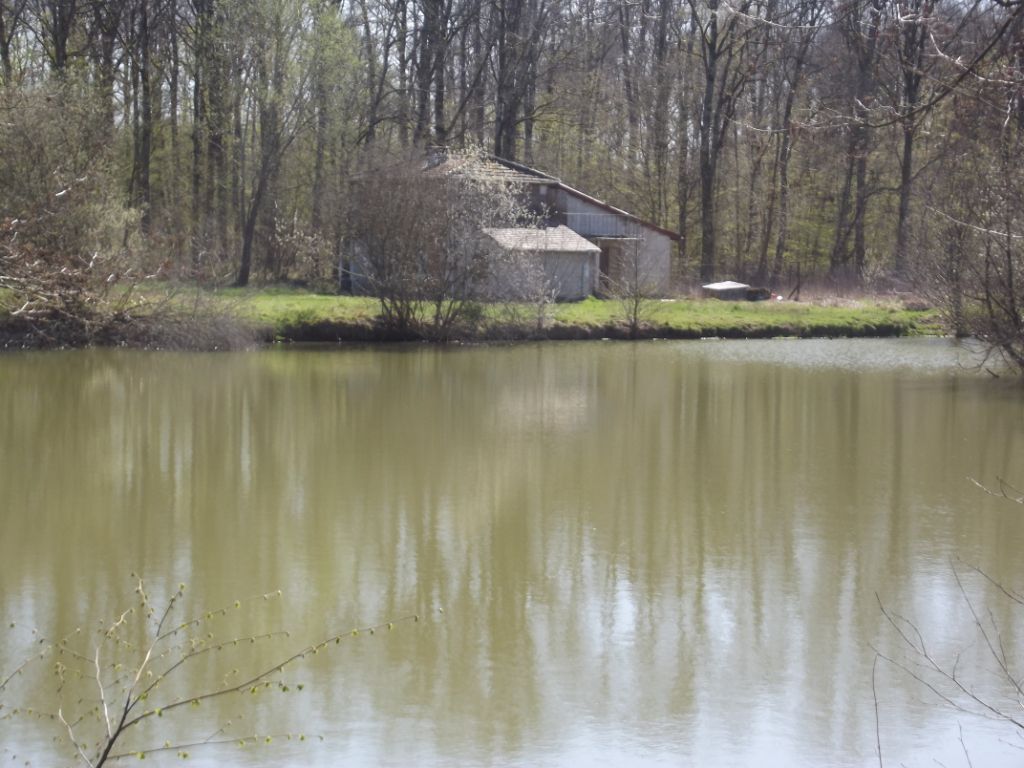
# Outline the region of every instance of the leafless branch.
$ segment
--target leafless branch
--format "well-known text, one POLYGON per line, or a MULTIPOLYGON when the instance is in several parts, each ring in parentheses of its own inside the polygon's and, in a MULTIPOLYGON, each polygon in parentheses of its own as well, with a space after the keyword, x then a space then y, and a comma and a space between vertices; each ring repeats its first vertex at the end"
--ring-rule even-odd
POLYGON ((970 476, 969 480, 986 493, 992 496, 1003 498, 1018 504, 1024 504, 1024 493, 1014 487, 1001 478, 997 477, 997 481, 999 485, 998 491, 995 491, 970 476))
POLYGON ((883 768, 883 760, 880 733, 879 705, 876 684, 877 667, 879 656, 876 652, 873 662, 871 684, 872 682, 872 692, 874 708, 876 746, 879 768, 883 768))

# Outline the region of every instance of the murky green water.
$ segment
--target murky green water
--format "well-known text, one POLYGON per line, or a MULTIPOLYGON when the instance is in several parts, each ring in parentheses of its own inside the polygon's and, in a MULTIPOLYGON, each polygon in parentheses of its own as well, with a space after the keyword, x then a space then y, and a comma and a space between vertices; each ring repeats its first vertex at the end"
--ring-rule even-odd
MULTIPOLYGON (((984 494, 967 479, 1024 481, 1024 390, 957 368, 958 349, 943 340, 903 341, 593 343, 484 348, 302 349, 207 355, 88 351, 0 356, 0 675, 32 652, 32 627, 53 638, 83 626, 86 651, 96 639, 89 628, 131 603, 132 571, 143 575, 157 602, 186 582, 186 613, 281 589, 282 599, 258 600, 209 623, 218 638, 285 627, 293 636, 209 654, 179 671, 179 695, 217 687, 226 670, 260 663, 349 627, 419 613, 423 619, 335 645, 286 674, 305 690, 221 698, 178 717, 155 719, 136 746, 209 738, 229 718, 231 734, 303 732, 325 740, 192 749, 193 762, 214 765, 877 765, 876 738, 887 765, 966 765, 960 733, 976 766, 1019 761, 1021 741, 1011 726, 953 710, 892 664, 875 662, 875 650, 912 662, 878 604, 913 621, 939 664, 958 662, 961 679, 1020 713, 973 621, 955 572, 983 621, 995 621, 1011 666, 1020 655, 1024 610, 997 596, 968 565, 977 565, 1008 586, 1024 589, 1024 509, 984 494)), ((0 721, 0 755, 53 766, 58 724, 21 715, 0 721)), ((30 667, 0 701, 54 710, 56 682, 30 667)))

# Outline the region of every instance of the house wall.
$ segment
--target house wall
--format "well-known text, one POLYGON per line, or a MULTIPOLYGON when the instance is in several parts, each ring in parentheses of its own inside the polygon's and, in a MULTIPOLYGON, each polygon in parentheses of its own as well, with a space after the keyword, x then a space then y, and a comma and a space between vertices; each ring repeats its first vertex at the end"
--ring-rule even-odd
POLYGON ((349 290, 356 295, 370 295, 372 291, 372 284, 367 276, 370 268, 366 245, 360 241, 353 241, 348 244, 347 259, 343 254, 339 259, 339 272, 348 283, 349 290))
POLYGON ((490 250, 493 259, 488 292, 500 299, 528 300, 532 297, 521 297, 521 291, 531 292, 537 288, 523 284, 524 272, 528 264, 535 265, 539 262, 542 268, 546 284, 554 291, 555 298, 561 300, 580 300, 596 292, 599 272, 598 263, 599 252, 577 252, 547 251, 542 253, 532 252, 503 252, 496 244, 490 250))
POLYGON ((641 244, 641 260, 644 271, 644 281, 649 281, 655 293, 662 295, 667 295, 670 289, 671 269, 671 261, 673 249, 673 241, 667 235, 645 227, 641 244))
POLYGON ((577 300, 585 298, 594 293, 597 287, 598 267, 598 253, 591 252, 587 253, 573 252, 569 253, 551 252, 541 255, 546 278, 556 293, 556 298, 566 300, 577 300))
MULTIPOLYGON (((608 277, 618 281, 622 277, 623 263, 616 263, 621 258, 627 258, 626 249, 638 247, 638 268, 644 282, 649 284, 655 294, 668 294, 670 287, 671 261, 673 247, 672 238, 625 215, 612 213, 600 206, 572 194, 563 189, 556 189, 549 192, 558 220, 564 222, 567 226, 596 244, 607 249, 610 257, 608 277), (616 239, 620 239, 618 247, 609 247, 616 239)), ((632 258, 634 251, 629 251, 628 258, 632 258)))
MULTIPOLYGON (((547 282, 555 292, 557 298, 563 300, 578 300, 594 294, 598 289, 599 263, 599 252, 546 252, 541 254, 523 254, 525 258, 540 259, 547 282)), ((351 247, 347 264, 342 263, 343 270, 347 266, 351 292, 359 296, 372 294, 373 286, 367 275, 370 269, 365 246, 360 242, 351 247)), ((515 291, 510 287, 515 284, 518 278, 513 272, 517 268, 515 261, 499 260, 494 262, 489 291, 499 295, 515 291)), ((496 260, 500 251, 495 245, 488 249, 496 260)))
POLYGON ((635 236, 640 225, 634 220, 619 214, 612 213, 604 208, 571 194, 564 189, 559 188, 548 192, 552 207, 567 226, 585 237, 597 236, 612 237, 622 237, 635 236))

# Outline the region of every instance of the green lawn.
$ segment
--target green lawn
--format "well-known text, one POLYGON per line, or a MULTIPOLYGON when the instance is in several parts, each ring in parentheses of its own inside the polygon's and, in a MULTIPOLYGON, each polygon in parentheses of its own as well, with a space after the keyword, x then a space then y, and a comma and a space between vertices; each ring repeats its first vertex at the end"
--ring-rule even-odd
POLYGON ((223 289, 209 295, 222 307, 238 315, 240 318, 277 329, 320 322, 355 324, 372 324, 378 313, 379 305, 375 298, 328 295, 281 287, 269 287, 260 289, 223 289))
MULTIPOLYGON (((886 336, 941 332, 935 311, 914 311, 903 308, 899 303, 882 299, 825 303, 773 302, 724 302, 716 300, 677 299, 648 301, 643 312, 644 337, 668 336, 680 338, 710 336, 749 337, 788 336, 886 336)), ((376 339, 374 327, 380 305, 373 298, 319 294, 287 287, 206 290, 184 287, 176 291, 173 300, 187 306, 193 303, 220 314, 228 314, 260 328, 262 337, 293 340, 376 339)), ((626 326, 624 308, 618 301, 590 298, 579 302, 557 304, 550 308, 550 336, 558 338, 591 338, 609 335, 624 336, 626 326)), ((503 314, 493 305, 485 310, 484 318, 497 318, 503 314)), ((524 308, 522 316, 531 317, 530 308, 524 308)), ((487 330, 479 336, 488 338, 487 330)))
MULTIPOLYGON (((892 335, 890 328, 899 328, 904 333, 938 333, 936 314, 931 311, 913 311, 902 308, 899 304, 877 300, 867 300, 832 306, 811 303, 766 301, 760 302, 726 302, 713 299, 680 299, 665 301, 653 301, 646 308, 644 319, 649 326, 668 330, 685 331, 704 336, 729 335, 870 335, 874 329, 881 335, 892 335)), ((555 314, 556 321, 570 325, 606 325, 621 320, 624 314, 621 306, 617 301, 591 298, 578 303, 559 305, 555 314)))

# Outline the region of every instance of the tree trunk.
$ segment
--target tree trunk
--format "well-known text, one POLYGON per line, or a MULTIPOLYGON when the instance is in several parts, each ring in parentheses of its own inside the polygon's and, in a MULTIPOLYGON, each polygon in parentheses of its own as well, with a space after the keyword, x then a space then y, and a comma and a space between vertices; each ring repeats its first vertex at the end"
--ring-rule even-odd
POLYGON ((517 81, 520 64, 519 57, 523 55, 521 47, 523 35, 523 7, 525 0, 501 0, 498 10, 497 65, 495 81, 495 136, 494 151, 496 155, 512 160, 516 160, 516 153, 518 116, 521 99, 520 90, 522 83, 517 81))
POLYGON ((534 117, 536 109, 536 62, 533 56, 527 58, 528 63, 523 106, 523 159, 525 164, 533 165, 534 121, 534 117))
POLYGON ((209 114, 208 91, 210 87, 209 73, 211 68, 212 26, 213 0, 193 0, 196 14, 195 27, 195 60, 193 77, 192 164, 192 212, 194 267, 200 267, 198 260, 209 244, 209 220, 210 202, 206 193, 210 186, 209 177, 214 169, 207 167, 204 150, 208 142, 209 114))
POLYGON ((793 110, 799 88, 802 82, 808 54, 816 35, 816 26, 826 5, 815 0, 809 0, 801 7, 798 22, 804 26, 793 57, 793 68, 789 79, 781 124, 781 144, 777 159, 778 181, 778 229, 776 237, 774 255, 768 281, 769 288, 775 288, 781 278, 788 236, 790 192, 789 173, 793 140, 793 110))
POLYGON ((904 123, 903 128, 903 144, 901 157, 897 231, 894 270, 897 275, 902 277, 905 273, 907 264, 908 230, 909 215, 912 186, 913 153, 914 145, 914 126, 904 123))
POLYGON ((152 153, 153 123, 153 100, 151 88, 149 0, 140 0, 139 9, 139 51, 140 55, 139 76, 141 88, 141 110, 138 139, 137 164, 138 171, 137 178, 136 201, 142 212, 140 224, 144 234, 149 234, 151 223, 151 202, 150 173, 152 153))
MULTIPOLYGON (((180 56, 177 29, 177 22, 173 22, 169 25, 170 43, 169 105, 170 151, 170 195, 165 204, 170 212, 170 226, 172 233, 174 262, 178 264, 181 257, 181 238, 185 225, 182 215, 182 207, 179 201, 180 166, 179 107, 179 86, 180 56)), ((177 0, 170 0, 169 9, 171 19, 177 19, 177 0)))
POLYGON ((49 17, 49 41, 51 48, 50 55, 52 67, 55 73, 62 74, 68 65, 68 44, 76 21, 78 8, 77 0, 46 0, 46 7, 49 17))
POLYGON ((448 55, 447 30, 447 19, 443 14, 442 4, 438 2, 436 29, 435 27, 436 39, 434 45, 433 68, 434 90, 433 116, 434 130, 434 141, 439 146, 446 146, 448 138, 448 134, 445 116, 446 82, 446 68, 448 55))
POLYGON ((790 187, 789 182, 789 170, 792 142, 792 109, 795 96, 795 83, 789 92, 784 110, 782 128, 782 140, 778 160, 779 183, 778 218, 778 230, 776 239, 774 257, 768 281, 769 287, 773 288, 777 285, 782 273, 785 250, 788 236, 790 187))
POLYGON ((907 270, 908 231, 913 179, 913 158, 916 130, 920 116, 916 114, 920 101, 922 80, 924 76, 924 52, 929 36, 929 24, 933 8, 932 0, 914 0, 903 14, 901 43, 899 55, 902 78, 901 104, 903 143, 901 157, 901 166, 894 271, 899 276, 903 276, 907 270))
POLYGON ((854 231, 854 248, 853 255, 856 279, 858 283, 862 283, 866 272, 866 235, 865 231, 867 207, 869 192, 867 177, 867 167, 870 148, 868 130, 866 126, 861 126, 862 138, 859 144, 856 159, 856 181, 854 231))
MULTIPOLYGON (((398 95, 399 101, 398 118, 399 142, 402 147, 408 146, 410 117, 409 110, 410 103, 409 82, 411 59, 408 52, 408 35, 407 31, 408 17, 408 4, 403 2, 399 4, 398 17, 398 30, 396 34, 396 39, 398 55, 398 95)), ((368 143, 373 138, 372 134, 367 137, 368 143)))
POLYGON ((416 75, 416 122, 414 134, 414 141, 425 141, 429 135, 429 127, 431 83, 435 74, 435 61, 438 54, 438 47, 440 0, 423 0, 423 19, 419 36, 419 58, 416 75))
POLYGON ((0 78, 0 84, 7 86, 13 84, 13 66, 11 56, 11 45, 19 23, 17 9, 12 9, 12 14, 8 18, 5 0, 0 0, 0 78))
POLYGON ((257 222, 260 216, 266 183, 266 176, 261 172, 243 226, 243 239, 239 271, 234 283, 235 287, 244 287, 248 285, 250 279, 253 250, 257 222))
MULTIPOLYGON (((654 66, 655 90, 653 112, 652 140, 653 148, 653 176, 650 180, 654 188, 654 206, 651 212, 655 221, 664 225, 668 216, 669 126, 669 102, 672 85, 668 55, 668 32, 671 19, 671 0, 658 0, 658 23, 655 31, 654 52, 654 66)), ((649 169, 652 163, 647 163, 649 169)))
POLYGON ((846 158, 846 168, 836 213, 836 225, 829 265, 829 274, 833 279, 838 279, 848 259, 846 248, 849 232, 850 199, 856 165, 857 139, 855 128, 848 139, 846 158))
MULTIPOLYGON (((635 81, 634 71, 634 53, 631 49, 631 31, 635 25, 630 16, 630 5, 626 3, 620 3, 617 10, 622 64, 621 73, 626 104, 628 135, 625 150, 627 155, 632 161, 638 153, 639 125, 640 121, 637 94, 638 85, 635 81)), ((640 24, 644 24, 641 18, 640 24)))
POLYGON ((863 280, 866 267, 866 241, 865 226, 869 194, 867 168, 871 145, 871 130, 869 124, 869 104, 873 99, 876 88, 875 70, 881 22, 881 16, 884 0, 867 0, 867 17, 863 17, 860 10, 849 15, 848 22, 851 26, 846 29, 847 42, 855 54, 857 61, 855 88, 852 100, 853 126, 848 147, 848 163, 830 266, 830 274, 836 278, 849 257, 846 252, 849 232, 846 227, 846 217, 849 211, 850 184, 855 184, 853 219, 851 225, 854 237, 853 255, 855 275, 858 282, 863 280))
POLYGON ((716 207, 714 193, 716 175, 717 153, 714 146, 715 141, 713 115, 717 81, 718 57, 717 0, 712 0, 709 4, 712 14, 706 36, 704 64, 705 78, 699 127, 699 142, 701 205, 701 249, 700 278, 704 283, 714 279, 716 265, 716 207))
MULTIPOLYGON (((325 169, 325 162, 330 120, 329 119, 326 74, 322 51, 314 52, 313 92, 314 108, 316 112, 316 122, 313 176, 311 194, 310 227, 315 234, 321 233, 322 225, 326 174, 325 169)), ((318 13, 314 22, 318 31, 322 23, 318 13)), ((368 126, 368 135, 372 127, 368 126)), ((318 37, 315 32, 314 37, 318 37)))
MULTIPOLYGON (((682 70, 677 98, 678 119, 676 127, 676 134, 678 138, 676 184, 677 227, 680 237, 678 248, 678 270, 680 278, 685 275, 690 252, 689 210, 693 186, 690 170, 692 152, 690 138, 694 122, 694 102, 691 91, 691 68, 687 67, 682 70)), ((686 45, 682 58, 687 61, 692 60, 695 43, 696 16, 692 16, 690 33, 686 35, 686 45)))

